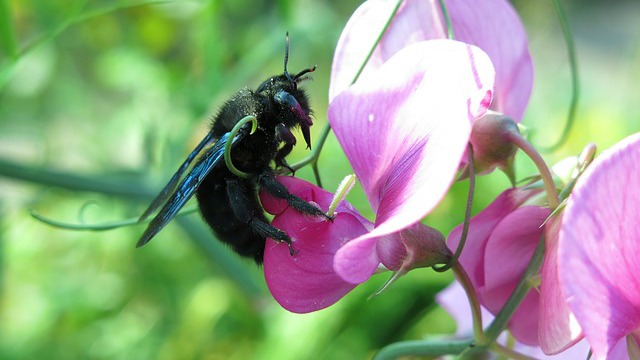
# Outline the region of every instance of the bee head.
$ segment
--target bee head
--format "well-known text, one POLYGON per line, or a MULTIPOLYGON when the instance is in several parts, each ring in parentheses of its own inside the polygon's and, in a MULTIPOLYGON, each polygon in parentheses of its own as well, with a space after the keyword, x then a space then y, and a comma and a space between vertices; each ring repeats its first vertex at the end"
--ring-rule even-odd
POLYGON ((309 115, 310 111, 307 97, 304 91, 298 88, 298 83, 303 80, 307 79, 306 74, 315 71, 316 66, 305 69, 295 75, 291 75, 287 69, 289 50, 289 37, 287 31, 284 64, 284 73, 280 75, 271 77, 265 81, 258 87, 257 92, 267 96, 273 100, 281 109, 284 113, 280 120, 288 127, 299 125, 303 134, 307 147, 310 148, 310 133, 309 128, 313 123, 309 115))

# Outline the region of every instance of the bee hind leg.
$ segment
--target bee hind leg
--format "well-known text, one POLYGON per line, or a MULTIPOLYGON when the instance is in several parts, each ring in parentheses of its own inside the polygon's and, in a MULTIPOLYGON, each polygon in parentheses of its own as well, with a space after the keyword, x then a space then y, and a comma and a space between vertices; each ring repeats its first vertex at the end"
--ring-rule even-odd
POLYGON ((227 195, 233 212, 236 218, 245 223, 252 229, 252 231, 264 239, 269 238, 274 239, 275 241, 287 243, 291 255, 295 254, 292 244, 291 238, 285 232, 270 225, 267 221, 264 215, 263 210, 256 195, 253 187, 250 183, 246 183, 239 179, 236 178, 227 180, 227 195))

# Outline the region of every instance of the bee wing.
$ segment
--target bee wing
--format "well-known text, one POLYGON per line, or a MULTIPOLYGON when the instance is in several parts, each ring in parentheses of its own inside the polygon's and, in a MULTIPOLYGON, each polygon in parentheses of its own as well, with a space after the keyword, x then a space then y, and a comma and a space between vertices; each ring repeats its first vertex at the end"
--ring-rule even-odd
MULTIPOLYGON (((160 211, 150 223, 138 242, 136 247, 141 247, 151 240, 172 219, 187 202, 191 197, 207 175, 216 164, 223 160, 224 156, 224 149, 227 142, 232 140, 232 145, 236 143, 244 137, 243 133, 239 132, 233 139, 229 140, 229 132, 222 136, 213 146, 209 148, 197 162, 193 168, 177 186, 177 188, 168 199, 160 211)), ((179 178, 177 172, 163 191, 176 186, 170 183, 174 182, 176 177, 179 178)), ((192 158, 196 152, 195 150, 188 156, 192 158)), ((181 165, 179 172, 184 170, 181 165)), ((202 141, 198 146, 202 145, 202 141)))
POLYGON ((214 137, 211 131, 207 135, 188 156, 170 180, 145 211, 138 220, 138 222, 142 222, 145 220, 163 204, 164 204, 169 197, 175 190, 182 175, 194 159, 202 150, 206 146, 212 142, 214 137))

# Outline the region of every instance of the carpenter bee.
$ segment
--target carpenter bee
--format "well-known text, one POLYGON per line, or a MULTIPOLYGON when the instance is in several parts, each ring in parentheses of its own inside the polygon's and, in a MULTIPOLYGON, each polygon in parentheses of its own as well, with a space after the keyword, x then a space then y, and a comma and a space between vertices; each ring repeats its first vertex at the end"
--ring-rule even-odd
POLYGON ((258 197, 258 186, 278 198, 286 200, 289 205, 302 213, 330 218, 319 208, 292 194, 275 179, 275 168, 290 168, 285 159, 296 143, 296 139, 290 130, 297 127, 301 129, 306 145, 310 149, 311 112, 307 95, 298 85, 315 67, 307 68, 292 76, 287 70, 289 47, 289 38, 287 32, 284 61, 284 74, 269 77, 255 91, 247 88, 241 89, 223 105, 214 119, 210 131, 191 153, 141 217, 141 222, 163 205, 137 243, 138 247, 145 245, 169 222, 195 193, 202 216, 220 240, 230 245, 239 255, 252 258, 259 264, 263 261, 266 238, 287 243, 291 254, 295 254, 290 238, 285 232, 270 225, 258 197), (250 124, 242 125, 235 135, 230 132, 246 116, 254 116, 258 125, 254 133, 250 133, 250 124), (243 178, 231 172, 224 159, 225 147, 230 148, 230 160, 234 167, 246 174, 243 178), (187 175, 182 178, 189 165, 202 152, 203 152, 187 175))

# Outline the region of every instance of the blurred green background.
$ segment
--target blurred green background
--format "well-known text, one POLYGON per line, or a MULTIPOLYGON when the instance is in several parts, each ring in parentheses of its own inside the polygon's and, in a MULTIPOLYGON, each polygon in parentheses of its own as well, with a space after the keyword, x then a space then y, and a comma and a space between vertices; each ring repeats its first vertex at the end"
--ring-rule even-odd
MULTIPOLYGON (((332 55, 340 31, 360 1, 321 0, 137 2, 58 0, 0 0, 0 261, 0 359, 78 359, 82 358, 165 359, 346 359, 371 357, 377 349, 394 341, 453 333, 456 324, 432 302, 435 294, 452 280, 451 274, 436 274, 427 269, 411 272, 380 296, 366 300, 389 276, 379 274, 327 310, 305 315, 291 314, 279 307, 268 293, 260 268, 236 256, 215 240, 196 214, 174 220, 150 245, 138 250, 134 246, 145 226, 133 226, 105 232, 72 231, 50 227, 30 217, 31 209, 50 218, 73 223, 101 223, 137 217, 207 130, 209 120, 223 101, 242 86, 256 87, 263 79, 282 70, 285 31, 292 35, 289 68, 295 71, 317 63, 314 81, 306 83, 316 116, 312 139, 326 123, 327 94, 332 55)), ((576 0, 565 3, 577 44, 582 88, 577 121, 568 142, 557 152, 544 154, 550 163, 578 153, 590 141, 604 149, 640 128, 639 90, 636 82, 640 77, 640 3, 633 1, 601 2, 576 0)), ((556 140, 565 121, 570 95, 570 79, 565 46, 551 2, 514 1, 529 33, 536 70, 535 90, 524 123, 532 130, 532 142, 548 146, 556 140)), ((461 221, 468 183, 454 184, 452 191, 426 222, 446 233, 461 221)), ((351 169, 331 134, 319 162, 324 184, 331 191, 351 169)), ((479 211, 509 185, 504 175, 496 173, 479 179, 474 211, 479 211)), ((372 216, 361 189, 356 188, 347 198, 368 217, 372 216)), ((518 178, 533 174, 533 168, 526 159, 518 157, 518 178)), ((307 153, 300 145, 289 159, 302 159, 307 153)), ((311 181, 311 172, 307 167, 296 174, 311 181)))

